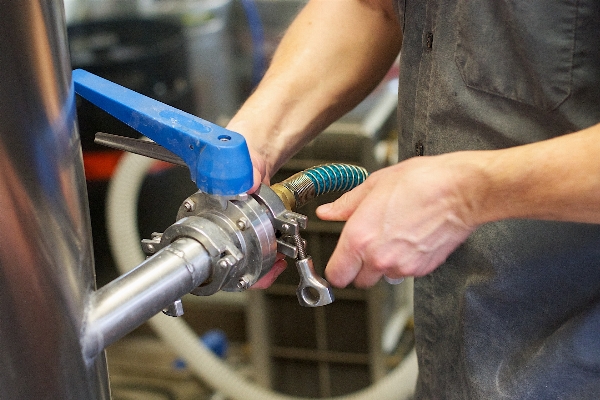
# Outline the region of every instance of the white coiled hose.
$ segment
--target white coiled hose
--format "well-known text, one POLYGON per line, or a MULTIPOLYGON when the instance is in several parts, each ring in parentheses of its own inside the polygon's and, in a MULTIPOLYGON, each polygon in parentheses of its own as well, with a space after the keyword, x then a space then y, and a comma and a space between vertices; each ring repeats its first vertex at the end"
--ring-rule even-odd
MULTIPOLYGON (((207 384, 227 397, 238 400, 302 400, 301 398, 279 394, 247 381, 203 345, 196 334, 183 319, 168 317, 161 313, 152 318, 148 322, 161 339, 186 361, 188 367, 207 384)), ((143 262, 145 256, 141 249, 137 218, 137 203, 142 184, 154 160, 127 152, 121 160, 109 185, 107 196, 107 227, 110 245, 117 267, 122 274, 143 262)), ((417 374, 417 359, 413 349, 406 359, 385 377, 371 386, 352 394, 334 398, 338 400, 398 400, 410 398, 414 391, 417 374)))

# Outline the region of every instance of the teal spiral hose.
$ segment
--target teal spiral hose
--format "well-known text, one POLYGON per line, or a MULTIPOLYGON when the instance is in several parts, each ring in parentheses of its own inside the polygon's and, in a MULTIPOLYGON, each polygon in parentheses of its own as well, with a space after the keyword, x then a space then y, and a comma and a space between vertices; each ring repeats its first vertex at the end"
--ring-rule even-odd
POLYGON ((294 195, 296 202, 296 208, 300 207, 316 197, 325 194, 333 192, 345 192, 351 190, 365 181, 368 175, 368 173, 365 168, 348 164, 325 164, 313 167, 298 173, 280 183, 291 191, 294 195))
POLYGON ((362 183, 366 178, 368 174, 364 168, 352 165, 344 164, 325 164, 302 171, 311 179, 315 188, 315 196, 319 196, 326 193, 335 192, 339 191, 344 192, 352 189, 362 183))

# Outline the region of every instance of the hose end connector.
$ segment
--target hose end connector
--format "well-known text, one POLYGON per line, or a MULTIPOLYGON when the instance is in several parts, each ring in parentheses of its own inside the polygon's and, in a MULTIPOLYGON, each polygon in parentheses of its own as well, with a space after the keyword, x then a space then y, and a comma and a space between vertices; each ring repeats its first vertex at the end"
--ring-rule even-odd
POLYGON ((297 201, 293 190, 284 185, 282 181, 282 183, 277 183, 271 186, 271 188, 277 195, 281 200, 287 210, 291 211, 295 211, 297 207, 296 208, 297 201))
POLYGON ((271 187, 279 196, 288 210, 294 211, 318 196, 328 193, 335 192, 345 192, 350 190, 364 182, 368 175, 368 173, 365 168, 348 164, 323 164, 305 170, 295 174, 283 181, 273 185, 271 187))

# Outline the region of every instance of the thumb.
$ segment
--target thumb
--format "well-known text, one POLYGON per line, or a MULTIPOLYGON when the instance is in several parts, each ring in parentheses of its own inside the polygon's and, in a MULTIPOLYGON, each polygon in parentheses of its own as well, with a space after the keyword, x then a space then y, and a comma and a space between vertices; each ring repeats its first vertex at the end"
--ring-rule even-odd
POLYGON ((354 212, 363 199, 365 198, 370 189, 369 181, 368 179, 363 183, 352 190, 343 194, 343 195, 333 202, 322 205, 316 209, 316 213, 319 218, 323 220, 336 221, 346 221, 354 212))
POLYGON ((253 193, 258 189, 261 184, 269 185, 270 181, 269 177, 267 173, 266 164, 265 160, 255 151, 251 148, 249 148, 249 152, 251 157, 253 168, 253 184, 251 188, 248 192, 253 193))
POLYGON ((263 182, 263 177, 259 169, 255 167, 253 167, 253 184, 250 190, 248 190, 248 193, 254 193, 264 181, 263 182))

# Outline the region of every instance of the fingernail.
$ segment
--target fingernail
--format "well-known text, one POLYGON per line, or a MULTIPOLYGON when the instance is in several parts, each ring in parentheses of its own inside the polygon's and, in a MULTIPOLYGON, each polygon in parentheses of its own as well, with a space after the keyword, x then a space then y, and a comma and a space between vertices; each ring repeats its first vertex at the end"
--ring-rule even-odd
POLYGON ((324 213, 328 213, 331 209, 332 208, 332 204, 331 203, 327 203, 318 207, 317 211, 320 212, 324 213))

